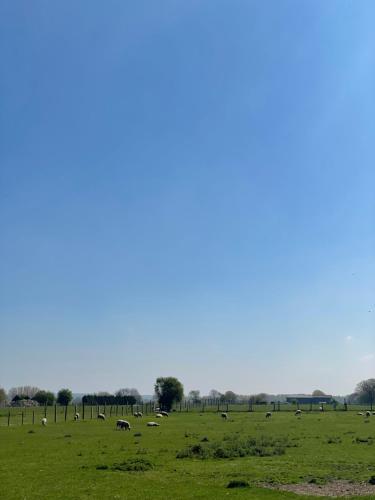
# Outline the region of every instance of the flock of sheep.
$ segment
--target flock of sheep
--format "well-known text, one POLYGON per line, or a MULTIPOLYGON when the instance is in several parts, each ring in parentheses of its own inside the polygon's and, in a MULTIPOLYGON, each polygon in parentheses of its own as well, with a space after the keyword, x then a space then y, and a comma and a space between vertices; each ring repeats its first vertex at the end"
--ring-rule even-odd
MULTIPOLYGON (((116 423, 116 428, 124 430, 131 430, 130 424, 127 420, 119 419, 116 423)), ((156 408, 156 412, 155 417, 158 418, 168 417, 169 416, 168 412, 164 411, 159 408, 156 408)), ((157 427, 161 424, 153 421, 147 422, 147 427, 157 427)), ((97 419, 102 420, 106 420, 106 415, 103 413, 98 413, 97 419)), ((142 412, 134 412, 133 416, 136 418, 142 418, 143 416, 142 412)), ((47 424, 47 418, 44 416, 41 420, 41 425, 46 426, 47 424)), ((80 415, 77 411, 74 416, 75 421, 80 419, 80 415)))
MULTIPOLYGON (((119 419, 116 423, 116 428, 124 430, 131 430, 130 424, 127 420, 119 419)), ((156 413, 154 417, 159 418, 167 417, 169 416, 168 412, 155 408, 156 413)), ((358 412, 357 415, 361 416, 370 417, 371 415, 375 416, 375 411, 368 411, 364 412, 358 412)), ((147 422, 147 427, 157 427, 161 425, 154 421, 147 422)), ((106 415, 103 413, 99 413, 96 417, 100 420, 106 420, 106 415)), ((143 416, 142 412, 136 412, 132 415, 136 418, 142 418, 143 416)), ((226 412, 222 412, 220 417, 224 420, 228 420, 228 415, 226 412)), ((47 425, 47 418, 45 417, 40 421, 43 426, 47 425)), ((302 414, 302 410, 298 409, 295 412, 295 416, 299 416, 302 414)), ((74 420, 80 420, 80 414, 75 412, 74 420)), ((266 419, 272 417, 272 413, 268 411, 265 415, 266 419)), ((325 410, 322 406, 318 409, 322 412, 325 410)))

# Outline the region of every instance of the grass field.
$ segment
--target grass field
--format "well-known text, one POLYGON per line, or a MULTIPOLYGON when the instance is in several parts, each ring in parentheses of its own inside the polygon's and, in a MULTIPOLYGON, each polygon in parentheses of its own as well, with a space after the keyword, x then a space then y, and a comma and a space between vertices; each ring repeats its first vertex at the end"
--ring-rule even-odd
MULTIPOLYGON (((338 479, 367 482, 375 473, 375 416, 367 419, 352 412, 332 412, 304 414, 299 419, 290 412, 276 413, 266 421, 264 412, 249 413, 245 412, 230 413, 227 421, 222 421, 218 413, 174 413, 168 418, 160 419, 160 428, 147 428, 146 423, 151 417, 140 419, 128 416, 132 428, 130 432, 115 430, 116 415, 104 421, 90 420, 50 422, 43 428, 39 420, 34 424, 4 426, 4 413, 0 430, 0 499, 172 499, 218 498, 293 499, 310 497, 264 488, 263 485, 299 483, 323 483, 338 479), (244 481, 250 486, 239 488, 226 488, 231 481, 244 481)), ((356 496, 346 498, 366 498, 356 496)))

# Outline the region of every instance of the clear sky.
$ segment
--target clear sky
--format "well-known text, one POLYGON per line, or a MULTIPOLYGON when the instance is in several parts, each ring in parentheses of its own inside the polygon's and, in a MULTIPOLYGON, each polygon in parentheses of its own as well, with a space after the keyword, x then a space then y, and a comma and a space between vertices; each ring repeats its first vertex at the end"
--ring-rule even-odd
POLYGON ((0 247, 0 385, 6 387, 28 384, 54 390, 66 386, 77 392, 136 387, 142 393, 151 393, 156 376, 174 375, 189 389, 253 392, 308 392, 317 388, 336 394, 351 393, 358 381, 375 375, 375 3, 371 0, 327 0, 81 1, 0 1, 0 158, 1 162, 0 247))

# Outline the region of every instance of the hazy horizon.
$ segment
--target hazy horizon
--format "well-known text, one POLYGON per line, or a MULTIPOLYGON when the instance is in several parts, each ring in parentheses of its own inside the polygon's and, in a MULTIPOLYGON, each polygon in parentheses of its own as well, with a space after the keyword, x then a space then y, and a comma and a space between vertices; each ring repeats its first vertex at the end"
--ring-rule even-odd
POLYGON ((232 390, 238 393, 299 393, 321 389, 330 394, 350 394, 360 380, 375 376, 375 171, 374 167, 375 111, 375 61, 374 2, 239 1, 91 2, 46 2, 39 0, 0 3, 1 44, 0 183, 0 386, 36 385, 46 389, 70 388, 76 392, 136 387, 141 393, 150 393, 157 376, 176 376, 187 390, 232 390))

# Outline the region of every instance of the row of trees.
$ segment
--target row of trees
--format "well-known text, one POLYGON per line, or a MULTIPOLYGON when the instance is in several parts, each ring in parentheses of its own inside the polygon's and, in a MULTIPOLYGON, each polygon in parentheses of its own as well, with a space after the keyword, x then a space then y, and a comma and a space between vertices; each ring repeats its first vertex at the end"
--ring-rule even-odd
MULTIPOLYGON (((52 405, 55 401, 59 404, 66 405, 72 401, 72 392, 68 389, 61 389, 58 393, 56 398, 52 392, 29 386, 25 386, 11 389, 7 395, 4 389, 0 388, 0 404, 10 399, 13 401, 24 399, 31 399, 43 405, 52 405)), ((180 381, 174 377, 158 377, 154 387, 155 397, 161 407, 169 411, 173 404, 182 401, 184 394, 184 388, 180 381)), ((135 404, 141 402, 141 397, 138 391, 133 388, 124 388, 117 391, 114 395, 109 393, 101 393, 84 396, 83 402, 87 404, 135 404)), ((371 405, 375 403, 375 378, 364 380, 357 384, 355 392, 347 398, 347 402, 357 402, 371 405)), ((224 401, 238 401, 242 399, 250 400, 254 403, 262 403, 267 401, 267 394, 263 393, 250 396, 240 396, 231 391, 226 391, 224 394, 214 389, 209 392, 208 398, 224 401)), ((194 390, 189 392, 188 399, 194 402, 198 402, 202 400, 199 390, 194 390)), ((316 389, 313 393, 314 396, 321 396, 325 395, 323 391, 316 389)))
POLYGON ((16 387, 10 389, 7 394, 3 388, 0 388, 0 404, 7 402, 16 402, 24 400, 29 400, 34 401, 41 405, 52 405, 55 403, 62 405, 68 405, 72 400, 73 396, 71 390, 67 389, 62 389, 58 391, 57 395, 50 391, 42 390, 37 387, 29 386, 22 386, 16 387))

